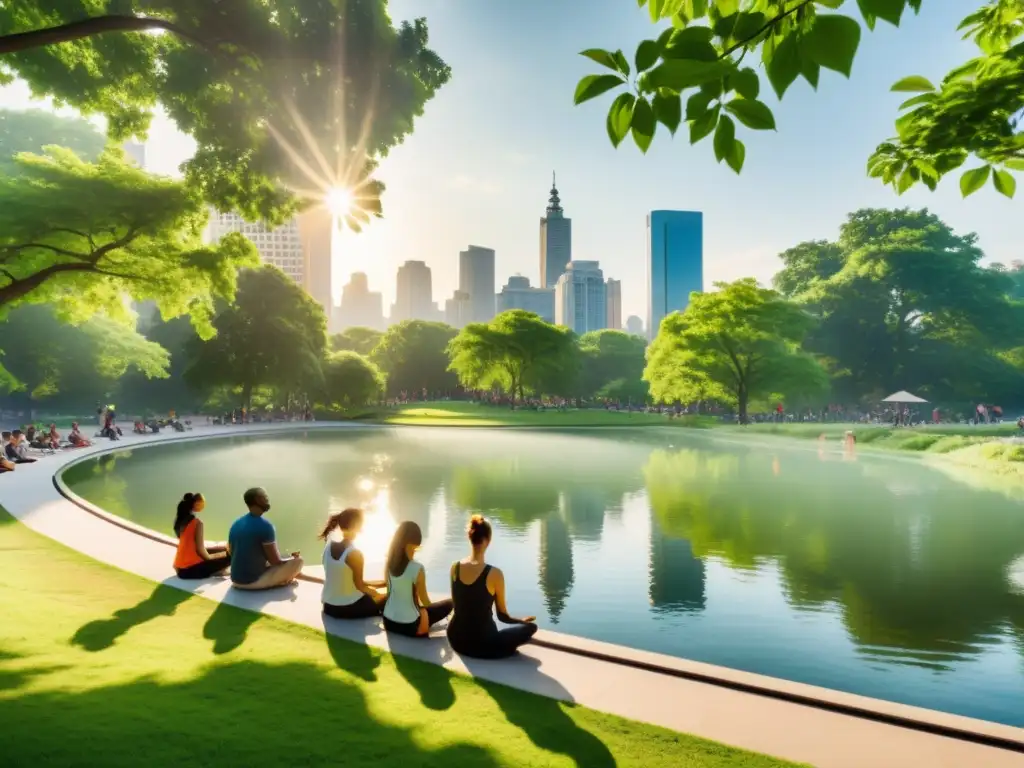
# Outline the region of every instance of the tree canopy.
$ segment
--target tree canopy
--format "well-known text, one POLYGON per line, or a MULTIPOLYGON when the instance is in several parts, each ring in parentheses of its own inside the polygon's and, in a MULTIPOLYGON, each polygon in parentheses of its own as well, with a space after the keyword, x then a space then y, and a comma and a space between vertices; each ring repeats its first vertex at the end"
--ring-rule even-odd
POLYGON ((39 3, 35 0, 8 0, 0 6, 0 78, 23 77, 36 96, 51 96, 55 103, 106 117, 111 138, 145 137, 155 108, 162 107, 178 128, 197 142, 196 155, 183 165, 188 185, 221 210, 237 210, 247 217, 279 221, 292 212, 297 198, 321 200, 330 187, 354 188, 360 200, 358 217, 380 212, 380 185, 368 179, 375 160, 410 133, 425 104, 450 77, 449 66, 430 48, 424 19, 393 26, 384 0, 341 3, 318 0, 226 0, 100 0, 39 3))
POLYGON ((449 345, 450 369, 458 375, 460 383, 469 388, 486 389, 497 386, 512 397, 522 399, 527 391, 539 394, 565 394, 575 373, 575 337, 568 329, 547 323, 536 314, 523 310, 516 309, 501 313, 487 323, 472 323, 464 327, 449 345))
POLYGON ((215 297, 233 297, 238 267, 259 263, 254 247, 237 233, 209 246, 202 244, 202 231, 208 218, 205 208, 185 187, 173 180, 151 176, 127 163, 119 149, 107 149, 95 163, 86 162, 67 149, 51 147, 45 156, 19 155, 17 175, 0 176, 0 315, 20 303, 57 302, 68 315, 82 319, 101 309, 112 318, 125 318, 124 294, 138 300, 155 300, 165 318, 188 313, 197 329, 208 335, 215 297))
POLYGON ((746 423, 749 403, 752 399, 784 395, 812 396, 827 390, 827 376, 818 362, 798 347, 814 323, 810 315, 774 291, 759 287, 752 278, 730 283, 718 283, 716 293, 694 293, 686 310, 666 317, 650 349, 644 379, 649 382, 652 396, 660 402, 693 402, 711 398, 736 405, 741 423, 746 423))
POLYGON ((448 371, 447 345, 457 333, 455 329, 443 323, 418 320, 406 320, 389 327, 372 352, 371 359, 387 377, 387 393, 392 396, 399 396, 404 392, 411 396, 425 390, 429 393, 447 392, 456 388, 458 382, 454 374, 448 371))
POLYGON ((644 339, 616 329, 605 329, 584 334, 579 340, 581 355, 581 390, 584 395, 643 403, 647 396, 647 386, 642 377, 645 364, 646 343, 644 339))
POLYGON ((7 389, 16 401, 26 397, 32 407, 44 401, 92 408, 96 399, 103 399, 115 386, 117 380, 131 369, 146 378, 164 378, 168 376, 169 355, 160 345, 148 340, 130 327, 98 314, 79 326, 61 322, 50 306, 24 306, 10 313, 7 319, 0 322, 0 332, 5 342, 0 358, 0 391, 7 389))
POLYGON ((12 175, 18 172, 18 166, 15 160, 16 155, 23 153, 41 154, 46 146, 64 147, 71 150, 84 160, 95 162, 105 147, 106 138, 95 126, 81 118, 65 117, 43 110, 0 110, 0 175, 12 175))
POLYGON ((361 355, 351 351, 343 351, 331 353, 323 363, 323 373, 324 383, 322 400, 326 405, 344 408, 360 407, 377 401, 384 388, 384 378, 379 369, 371 362, 361 355))
POLYGON ((364 356, 369 355, 378 344, 384 335, 381 331, 364 327, 350 327, 339 333, 333 335, 330 340, 332 349, 337 352, 352 351, 364 356))
POLYGON ((775 277, 775 284, 821 320, 808 337, 805 348, 823 358, 831 370, 836 394, 843 400, 878 397, 900 389, 920 391, 936 399, 1016 398, 1015 390, 1023 386, 1022 371, 1010 363, 1009 351, 1024 344, 1024 306, 1008 298, 1014 282, 1002 271, 980 266, 981 253, 975 234, 959 235, 929 211, 864 209, 851 214, 841 228, 837 243, 806 242, 781 254, 785 268, 775 277))
POLYGON ((321 361, 326 351, 326 320, 322 307, 291 279, 275 267, 266 266, 241 272, 235 302, 218 313, 213 322, 216 334, 210 341, 194 343, 186 378, 196 388, 226 387, 239 389, 244 407, 251 408, 252 394, 258 387, 270 387, 297 393, 312 394, 322 389, 321 361))
MULTIPOLYGON (((613 90, 617 92, 604 121, 611 142, 617 147, 629 134, 643 153, 649 149, 660 123, 673 135, 685 121, 691 145, 711 136, 715 157, 739 174, 745 164, 746 148, 737 135, 737 123, 751 130, 775 130, 773 111, 760 98, 763 74, 751 64, 754 56, 760 58, 765 78, 780 100, 799 77, 817 89, 822 68, 850 76, 864 27, 872 31, 880 20, 897 27, 906 12, 919 10, 923 0, 855 0, 860 19, 837 11, 854 5, 853 0, 637 0, 640 7, 646 6, 654 23, 669 24, 656 39, 642 41, 630 59, 620 50, 588 49, 581 53, 609 71, 582 78, 575 91, 576 105, 613 90)), ((1019 0, 988 0, 965 17, 959 28, 976 46, 978 55, 948 73, 937 87, 919 73, 904 77, 891 90, 911 94, 895 123, 896 137, 880 144, 868 162, 868 173, 902 193, 919 182, 934 190, 943 176, 962 167, 973 155, 979 163, 963 173, 959 184, 965 197, 991 181, 997 191, 1012 198, 1016 188, 1015 172, 1024 170, 1024 133, 1020 131, 1024 101, 1024 3, 1019 0)))

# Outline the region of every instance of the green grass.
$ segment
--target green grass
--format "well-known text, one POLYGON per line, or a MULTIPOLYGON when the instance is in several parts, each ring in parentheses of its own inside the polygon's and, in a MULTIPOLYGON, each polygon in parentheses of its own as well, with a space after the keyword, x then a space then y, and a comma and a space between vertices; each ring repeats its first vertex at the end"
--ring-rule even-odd
POLYGON ((13 766, 102 765, 106 768, 344 764, 381 767, 488 768, 494 766, 549 766, 702 768, 724 766, 760 768, 788 763, 450 673, 437 666, 387 654, 307 628, 188 595, 98 563, 32 532, 0 509, 0 718, 3 730, 2 764, 13 766))

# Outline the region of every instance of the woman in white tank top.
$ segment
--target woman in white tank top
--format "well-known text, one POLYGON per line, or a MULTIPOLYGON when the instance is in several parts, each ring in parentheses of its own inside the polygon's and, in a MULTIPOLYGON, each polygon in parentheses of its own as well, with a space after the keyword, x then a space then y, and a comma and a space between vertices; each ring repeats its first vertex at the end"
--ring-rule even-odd
POLYGON ((413 637, 425 637, 429 635, 430 627, 448 616, 452 612, 453 603, 449 598, 432 604, 426 589, 425 571, 422 565, 413 559, 416 551, 422 543, 422 532, 416 523, 407 520, 398 526, 389 549, 386 570, 388 596, 383 610, 384 626, 387 631, 413 637))
POLYGON ((386 586, 383 581, 368 582, 363 579, 364 562, 362 553, 354 547, 354 540, 362 528, 363 514, 360 509, 350 508, 330 517, 320 537, 326 542, 323 554, 324 582, 322 593, 323 612, 330 617, 348 619, 366 618, 379 615, 385 598, 374 588, 386 586), (331 534, 337 527, 343 534, 341 541, 332 541, 331 534))

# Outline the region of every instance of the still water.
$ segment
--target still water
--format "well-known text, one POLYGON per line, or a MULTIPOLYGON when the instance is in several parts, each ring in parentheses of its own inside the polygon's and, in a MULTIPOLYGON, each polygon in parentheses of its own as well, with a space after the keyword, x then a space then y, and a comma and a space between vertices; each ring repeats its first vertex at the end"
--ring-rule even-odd
POLYGON ((328 513, 357 504, 368 512, 361 545, 371 574, 382 571, 386 547, 397 520, 415 520, 425 533, 421 554, 431 591, 445 592, 448 564, 464 554, 466 515, 480 510, 492 518, 496 535, 488 559, 505 570, 512 612, 536 615, 544 628, 875 697, 1024 726, 1024 504, 994 490, 974 486, 909 458, 863 455, 854 459, 801 442, 746 443, 675 430, 505 431, 500 430, 358 429, 160 445, 98 458, 70 470, 64 478, 77 493, 107 510, 169 534, 176 503, 184 491, 202 491, 209 500, 204 514, 208 538, 223 539, 232 520, 242 512, 241 493, 252 484, 268 488, 281 548, 302 550, 308 562, 319 563, 322 549, 315 537, 328 513))

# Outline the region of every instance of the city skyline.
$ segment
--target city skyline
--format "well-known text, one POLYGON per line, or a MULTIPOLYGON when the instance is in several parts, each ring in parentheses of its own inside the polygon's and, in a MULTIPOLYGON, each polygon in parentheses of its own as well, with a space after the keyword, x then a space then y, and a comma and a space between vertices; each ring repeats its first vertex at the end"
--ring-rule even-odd
MULTIPOLYGON (((574 109, 571 96, 579 78, 597 71, 578 51, 598 45, 624 49, 657 33, 644 10, 617 0, 595 0, 594 12, 582 19, 573 3, 525 0, 512 6, 448 2, 432 4, 428 10, 410 0, 391 0, 388 14, 397 21, 427 15, 432 45, 452 67, 453 78, 426 107, 409 137, 382 159, 376 176, 385 183, 384 216, 358 235, 344 237, 334 262, 333 299, 339 299, 343 275, 364 271, 388 307, 394 300, 394 271, 410 256, 432 265, 436 299, 448 298, 458 286, 458 252, 470 241, 495 249, 497 276, 524 274, 538 287, 538 219, 545 210, 537 191, 547 189, 555 167, 561 199, 574 220, 573 258, 598 260, 606 272, 622 280, 622 315, 646 316, 644 215, 657 208, 705 211, 706 286, 751 275, 766 285, 781 265, 778 254, 802 241, 832 238, 847 214, 862 207, 928 207, 960 233, 977 232, 988 262, 1020 259, 1018 203, 988 191, 963 200, 954 178, 932 193, 918 186, 901 196, 865 174, 865 160, 878 143, 892 135, 901 94, 888 92, 893 80, 909 72, 892 70, 892 57, 915 62, 914 72, 936 80, 974 53, 955 30, 963 13, 955 4, 925 4, 919 15, 907 14, 898 30, 883 23, 863 38, 851 78, 824 71, 817 93, 801 80, 791 88, 781 106, 767 87, 762 91, 779 124, 778 132, 743 132, 748 154, 742 177, 716 162, 709 146, 660 135, 645 157, 629 144, 615 151, 609 144, 604 125, 605 98, 574 109), (524 44, 537 49, 524 57, 524 44)), ((158 113, 145 143, 147 170, 174 175, 194 145, 158 113)), ((40 107, 23 82, 0 89, 0 108, 40 107)))

